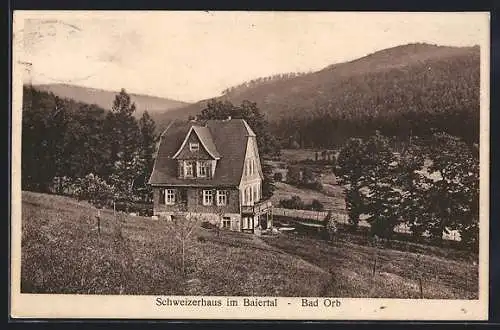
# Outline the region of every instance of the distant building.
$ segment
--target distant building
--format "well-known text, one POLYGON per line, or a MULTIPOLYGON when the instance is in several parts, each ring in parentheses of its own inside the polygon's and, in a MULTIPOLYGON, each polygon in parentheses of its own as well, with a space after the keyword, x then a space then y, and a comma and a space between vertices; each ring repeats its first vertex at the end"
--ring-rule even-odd
POLYGON ((162 134, 153 170, 148 183, 153 187, 153 212, 155 216, 170 218, 178 214, 196 215, 205 220, 230 230, 254 232, 256 228, 267 229, 272 226, 272 206, 270 202, 262 201, 262 187, 263 175, 255 133, 243 119, 218 120, 179 122, 170 125, 162 134))

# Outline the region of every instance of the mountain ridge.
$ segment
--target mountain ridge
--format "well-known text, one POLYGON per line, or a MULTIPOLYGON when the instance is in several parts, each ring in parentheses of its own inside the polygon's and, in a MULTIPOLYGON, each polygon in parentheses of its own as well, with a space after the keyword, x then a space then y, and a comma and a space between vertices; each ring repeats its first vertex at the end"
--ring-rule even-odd
MULTIPOLYGON (((32 87, 40 91, 49 92, 59 97, 72 99, 76 101, 91 104, 95 104, 104 109, 110 110, 112 106, 114 98, 119 92, 110 90, 67 84, 55 83, 57 84, 33 84, 32 87)), ((141 115, 146 110, 152 115, 166 112, 189 105, 190 103, 163 97, 136 93, 127 93, 131 96, 131 100, 136 103, 137 111, 137 115, 141 115)))
MULTIPOLYGON (((261 110, 271 120, 308 113, 328 111, 341 106, 348 102, 356 102, 355 100, 347 101, 349 97, 354 98, 361 94, 366 104, 359 104, 354 107, 356 111, 368 107, 375 107, 377 111, 384 111, 384 107, 376 103, 381 100, 390 98, 389 93, 379 90, 374 81, 381 83, 398 97, 406 92, 410 94, 418 94, 415 90, 409 92, 409 88, 421 87, 425 90, 444 83, 453 86, 453 81, 468 79, 467 74, 473 75, 474 88, 479 86, 479 46, 456 47, 452 46, 442 46, 423 43, 413 43, 380 50, 354 60, 330 65, 320 70, 287 79, 272 81, 266 81, 219 96, 202 100, 175 110, 158 114, 159 125, 163 126, 172 119, 179 119, 198 114, 210 99, 227 100, 237 104, 246 99, 256 103, 261 110), (464 75, 449 69, 450 64, 466 69, 464 75), (364 97, 363 93, 374 94, 371 99, 364 97)), ((424 104, 413 106, 417 108, 424 108, 424 104)))

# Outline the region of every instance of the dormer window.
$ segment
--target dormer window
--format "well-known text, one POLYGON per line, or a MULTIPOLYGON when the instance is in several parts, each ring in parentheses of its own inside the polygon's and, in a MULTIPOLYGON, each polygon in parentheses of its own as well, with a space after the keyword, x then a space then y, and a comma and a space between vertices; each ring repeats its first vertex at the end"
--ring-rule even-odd
POLYGON ((189 146, 191 152, 198 151, 199 149, 199 143, 195 142, 191 142, 190 141, 189 146))

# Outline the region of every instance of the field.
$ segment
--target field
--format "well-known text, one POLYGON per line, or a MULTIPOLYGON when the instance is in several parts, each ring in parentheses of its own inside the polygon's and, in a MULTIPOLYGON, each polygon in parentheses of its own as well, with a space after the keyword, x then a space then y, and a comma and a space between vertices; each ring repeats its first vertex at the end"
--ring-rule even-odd
MULTIPOLYGON (((318 179, 321 183, 322 187, 321 191, 299 187, 283 182, 275 182, 276 189, 271 199, 275 205, 278 205, 280 200, 289 198, 295 195, 300 197, 306 204, 310 204, 315 198, 322 203, 325 209, 345 210, 345 203, 342 189, 337 182, 336 177, 332 171, 331 167, 319 164, 302 164, 303 167, 308 167, 318 174, 318 179)), ((282 149, 280 159, 278 160, 266 160, 265 163, 273 167, 273 172, 279 172, 283 173, 283 177, 286 178, 287 166, 305 161, 315 159, 315 150, 311 149, 282 149)))
POLYGON ((284 234, 261 236, 223 231, 219 236, 211 230, 198 227, 194 233, 186 251, 186 272, 181 271, 177 242, 169 234, 172 228, 170 223, 137 216, 123 216, 122 220, 116 218, 110 210, 101 211, 100 235, 97 227, 96 210, 90 205, 65 197, 27 192, 23 192, 21 289, 23 293, 146 294, 301 296, 369 297, 416 298, 421 296, 420 282, 424 298, 457 299, 477 299, 478 285, 477 262, 464 252, 420 245, 412 250, 381 248, 342 233, 333 243, 315 238, 284 234))
MULTIPOLYGON (((325 209, 338 209, 342 210, 345 209, 345 204, 344 199, 340 197, 341 192, 339 187, 337 186, 333 189, 337 188, 338 193, 337 197, 330 196, 325 194, 324 192, 320 192, 315 190, 303 188, 299 188, 289 184, 282 182, 276 182, 275 185, 276 189, 271 199, 274 205, 278 205, 280 200, 285 199, 289 199, 290 197, 295 195, 300 197, 306 204, 310 204, 312 200, 316 199, 322 203, 325 209)), ((333 195, 336 192, 332 192, 333 195)))

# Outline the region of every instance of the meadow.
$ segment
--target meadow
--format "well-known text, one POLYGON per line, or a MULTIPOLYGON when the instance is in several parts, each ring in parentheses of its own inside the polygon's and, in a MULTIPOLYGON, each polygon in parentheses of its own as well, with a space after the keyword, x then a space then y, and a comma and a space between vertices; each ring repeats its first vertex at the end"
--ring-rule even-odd
POLYGON ((406 298, 478 299, 478 275, 477 260, 463 251, 421 245, 410 250, 404 247, 386 248, 344 233, 332 242, 295 234, 255 235, 224 231, 218 235, 212 230, 197 226, 187 247, 185 273, 181 269, 178 243, 171 236, 171 224, 161 220, 121 214, 117 218, 111 210, 102 210, 99 228, 96 219, 97 210, 89 204, 66 197, 29 192, 23 192, 21 289, 23 293, 108 294, 234 295, 287 296, 382 297, 406 298))

